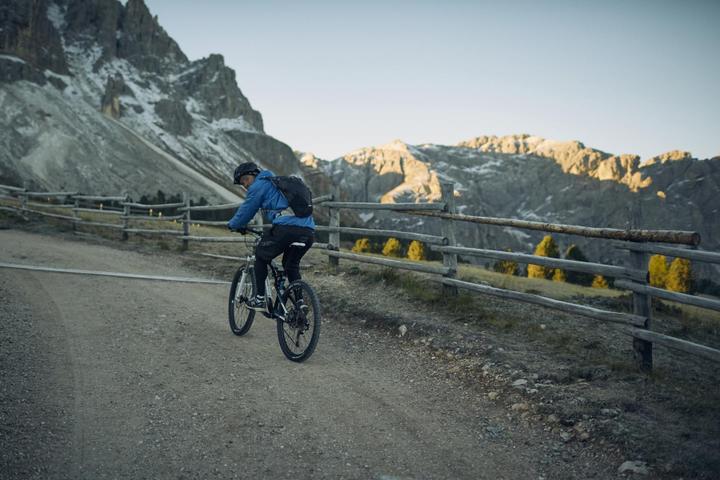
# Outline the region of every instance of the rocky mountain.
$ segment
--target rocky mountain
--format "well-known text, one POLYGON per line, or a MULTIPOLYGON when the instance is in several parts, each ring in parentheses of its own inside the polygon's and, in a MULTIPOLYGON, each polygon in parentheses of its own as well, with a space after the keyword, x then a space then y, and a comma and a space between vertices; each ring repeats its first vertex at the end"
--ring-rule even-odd
POLYGON ((289 146, 264 133, 262 117, 238 88, 234 71, 225 65, 221 55, 190 61, 141 0, 130 0, 124 4, 116 0, 0 0, 0 126, 0 182, 52 190, 62 188, 94 193, 128 191, 136 197, 162 189, 167 192, 187 191, 214 200, 238 198, 229 177, 238 162, 253 161, 282 174, 300 173, 301 166, 289 146))
MULTIPOLYGON (((702 248, 720 252, 720 157, 704 160, 695 159, 687 152, 669 152, 642 163, 637 155, 613 155, 586 147, 580 142, 556 142, 528 135, 479 137, 453 146, 428 144, 409 145, 398 140, 387 145, 357 150, 333 161, 323 161, 307 153, 299 157, 307 168, 319 170, 342 185, 342 189, 351 200, 390 202, 440 200, 440 181, 450 181, 455 184, 457 209, 460 213, 602 227, 629 228, 633 207, 639 212, 639 228, 697 230, 702 236, 702 248)), ((538 232, 465 223, 459 230, 458 242, 466 246, 512 249, 516 251, 531 252, 543 234, 538 232)), ((377 213, 361 215, 367 225, 381 227, 393 226, 439 232, 437 223, 418 217, 401 217, 377 213)), ((572 237, 558 236, 562 244, 578 243, 593 259, 618 262, 617 252, 604 247, 601 242, 572 237)))

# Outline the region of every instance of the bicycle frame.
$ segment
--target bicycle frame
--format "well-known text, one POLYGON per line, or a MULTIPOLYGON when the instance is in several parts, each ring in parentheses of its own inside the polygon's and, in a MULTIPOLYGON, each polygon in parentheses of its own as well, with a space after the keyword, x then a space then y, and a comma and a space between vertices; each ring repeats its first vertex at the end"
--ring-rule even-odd
MULTIPOLYGON (((269 275, 265 278, 266 286, 266 302, 269 307, 269 312, 261 312, 265 317, 282 321, 286 321, 287 309, 282 301, 282 297, 285 292, 285 288, 284 284, 285 278, 284 273, 273 259, 269 264, 271 274, 274 280, 271 284, 269 275), (275 297, 273 302, 271 291, 275 292, 275 297)), ((242 298, 242 293, 246 284, 248 272, 248 266, 254 264, 256 257, 255 255, 249 255, 244 258, 246 268, 243 271, 236 293, 235 302, 243 302, 247 299, 242 298)), ((256 232, 251 232, 259 238, 261 236, 256 232)))

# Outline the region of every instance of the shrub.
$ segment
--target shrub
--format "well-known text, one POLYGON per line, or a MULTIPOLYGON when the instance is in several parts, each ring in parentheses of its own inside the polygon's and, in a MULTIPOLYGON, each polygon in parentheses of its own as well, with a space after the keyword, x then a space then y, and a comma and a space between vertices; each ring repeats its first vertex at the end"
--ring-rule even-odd
POLYGON ((357 253, 367 253, 371 251, 371 247, 370 242, 368 238, 359 238, 355 243, 351 250, 352 252, 357 253))
MULTIPOLYGON (((510 260, 499 260, 493 264, 492 269, 496 272, 505 274, 510 275, 517 275, 519 268, 517 262, 510 260)), ((506 251, 511 252, 511 249, 506 249, 506 251)))
POLYGON ((601 275, 595 275, 592 282, 592 288, 609 288, 609 285, 606 279, 601 275))
MULTIPOLYGON (((593 275, 588 273, 568 271, 566 273, 567 281, 570 283, 587 286, 591 285, 593 281, 593 275)), ((565 259, 569 260, 587 262, 587 258, 577 245, 573 244, 568 247, 565 253, 565 259)))
POLYGON ((552 279, 553 281, 560 282, 566 282, 567 278, 566 274, 562 269, 556 268, 553 274, 552 279))
POLYGON ((651 286, 661 288, 665 288, 668 275, 668 267, 667 258, 663 255, 651 255, 648 266, 651 286))
POLYGON ((402 251, 401 253, 402 248, 401 244, 399 240, 395 238, 389 238, 384 245, 382 252, 383 256, 398 257, 402 257, 402 251))
POLYGON ((689 293, 691 289, 692 278, 690 261, 682 258, 675 258, 671 264, 668 272, 665 287, 669 290, 684 293, 689 293))
POLYGON ((420 241, 414 240, 410 243, 407 254, 407 258, 411 260, 425 260, 426 258, 424 245, 420 241))
MULTIPOLYGON (((559 256, 559 250, 554 240, 551 235, 546 235, 536 248, 534 254, 540 256, 558 258, 559 256)), ((533 278, 539 278, 552 279, 556 269, 551 267, 547 267, 531 264, 528 267, 528 277, 533 278)))

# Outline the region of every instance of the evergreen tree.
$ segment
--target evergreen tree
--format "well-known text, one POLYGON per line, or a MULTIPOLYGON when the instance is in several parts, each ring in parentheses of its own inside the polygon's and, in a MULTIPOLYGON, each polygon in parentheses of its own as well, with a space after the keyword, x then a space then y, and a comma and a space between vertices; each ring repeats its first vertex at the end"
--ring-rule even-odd
MULTIPOLYGON (((589 286, 593 283, 593 275, 588 273, 581 272, 567 271, 566 276, 568 282, 580 285, 589 286)), ((588 259, 577 245, 573 244, 568 247, 565 253, 565 259, 569 260, 587 262, 588 259)))
MULTIPOLYGON (((517 275, 519 270, 517 262, 510 260, 497 260, 493 265, 493 271, 509 275, 517 275)), ((511 249, 506 249, 506 251, 511 252, 511 249)))
POLYGON ((407 254, 407 258, 411 260, 425 260, 425 249, 423 244, 420 241, 414 240, 410 243, 407 254))
POLYGON ((165 195, 163 191, 162 190, 158 190, 157 194, 156 203, 166 203, 165 195))
POLYGON ((665 288, 668 275, 668 265, 666 256, 662 255, 651 255, 649 262, 649 267, 650 285, 654 287, 665 288))
POLYGON ((351 251, 355 253, 369 253, 371 250, 370 242, 368 238, 359 238, 355 243, 351 251))
MULTIPOLYGON (((536 248, 534 254, 539 256, 557 258, 559 257, 559 250, 557 245, 551 235, 546 235, 536 248)), ((555 268, 531 264, 528 267, 528 277, 533 278, 540 278, 551 279, 555 272, 555 268)))
POLYGON ((672 262, 669 269, 665 286, 668 290, 683 293, 690 293, 692 284, 692 277, 690 261, 688 259, 680 258, 675 258, 672 262))
POLYGON ((402 257, 402 251, 401 244, 399 240, 391 237, 385 242, 382 252, 383 256, 398 257, 402 257))
POLYGON ((609 288, 609 285, 606 279, 601 275, 595 275, 593 280, 592 283, 592 288, 609 288))

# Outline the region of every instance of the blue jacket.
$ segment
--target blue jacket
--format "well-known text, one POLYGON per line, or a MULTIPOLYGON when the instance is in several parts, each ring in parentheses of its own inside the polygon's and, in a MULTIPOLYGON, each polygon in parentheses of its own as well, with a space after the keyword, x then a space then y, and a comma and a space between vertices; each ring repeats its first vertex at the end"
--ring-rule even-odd
POLYGON ((263 170, 249 187, 245 199, 227 225, 232 229, 239 229, 246 226, 253 218, 259 209, 263 209, 263 216, 267 221, 271 221, 273 225, 290 225, 315 229, 315 224, 312 216, 301 218, 291 215, 280 215, 280 212, 289 206, 287 199, 267 178, 274 176, 270 170, 263 170))

